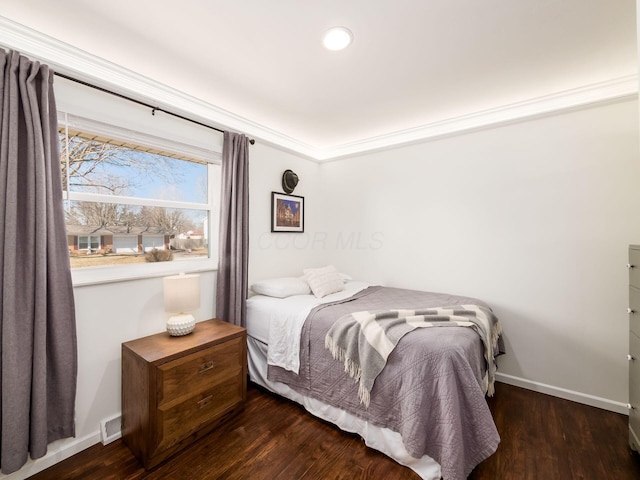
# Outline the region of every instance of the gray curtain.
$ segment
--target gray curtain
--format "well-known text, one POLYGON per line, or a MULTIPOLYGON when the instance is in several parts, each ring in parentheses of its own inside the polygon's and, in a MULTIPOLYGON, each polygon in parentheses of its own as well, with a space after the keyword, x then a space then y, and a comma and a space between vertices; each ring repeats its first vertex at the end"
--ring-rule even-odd
POLYGON ((53 92, 53 72, 48 68, 17 53, 0 49, 0 217, 0 369, 0 466, 3 473, 8 474, 21 468, 29 456, 38 458, 44 455, 50 442, 75 435, 74 417, 77 369, 75 312, 65 228, 61 181, 56 107, 53 92))
POLYGON ((248 276, 248 259, 249 165, 249 140, 245 135, 229 132, 224 132, 221 175, 221 199, 219 251, 219 259, 216 294, 216 318, 245 327, 246 303, 248 276))

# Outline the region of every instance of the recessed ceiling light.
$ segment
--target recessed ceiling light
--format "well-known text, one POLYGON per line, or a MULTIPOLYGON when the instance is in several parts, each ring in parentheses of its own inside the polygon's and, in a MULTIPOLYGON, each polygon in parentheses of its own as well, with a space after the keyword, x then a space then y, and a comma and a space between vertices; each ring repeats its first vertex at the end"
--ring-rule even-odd
POLYGON ((353 39, 353 35, 351 31, 344 27, 334 27, 326 31, 324 35, 322 40, 323 44, 327 49, 335 51, 341 50, 345 48, 350 45, 353 39))

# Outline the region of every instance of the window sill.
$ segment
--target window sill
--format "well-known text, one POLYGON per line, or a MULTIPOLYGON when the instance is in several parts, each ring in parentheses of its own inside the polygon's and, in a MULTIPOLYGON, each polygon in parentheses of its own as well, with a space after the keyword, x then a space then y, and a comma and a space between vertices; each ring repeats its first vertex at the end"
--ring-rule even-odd
POLYGON ((194 259, 192 260, 173 262, 161 262, 148 264, 120 266, 111 266, 73 269, 71 270, 73 287, 79 287, 110 283, 115 283, 143 279, 161 277, 183 273, 197 273, 217 270, 217 262, 211 259, 206 259, 200 260, 194 259))

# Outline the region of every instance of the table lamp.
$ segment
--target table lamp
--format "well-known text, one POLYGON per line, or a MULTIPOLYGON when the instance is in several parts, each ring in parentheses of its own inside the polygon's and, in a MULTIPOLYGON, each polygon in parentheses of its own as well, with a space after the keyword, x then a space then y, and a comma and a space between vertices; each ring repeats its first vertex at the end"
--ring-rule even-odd
POLYGON ((168 333, 172 336, 180 336, 190 334, 195 328, 195 319, 193 315, 188 313, 199 309, 200 303, 200 276, 197 274, 182 274, 166 277, 164 279, 164 307, 166 312, 173 314, 169 319, 166 326, 168 333))

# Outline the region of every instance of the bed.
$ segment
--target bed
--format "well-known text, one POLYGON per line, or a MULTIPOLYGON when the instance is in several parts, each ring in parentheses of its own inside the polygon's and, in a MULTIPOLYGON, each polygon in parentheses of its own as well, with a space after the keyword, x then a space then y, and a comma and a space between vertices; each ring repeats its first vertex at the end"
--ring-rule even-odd
MULTIPOLYGON (((476 305, 489 312, 485 303, 474 298, 377 286, 353 280, 341 274, 341 286, 318 292, 305 285, 310 277, 269 280, 274 284, 286 280, 289 287, 274 290, 255 284, 251 287, 255 293, 247 301, 248 363, 250 379, 268 390, 301 404, 312 414, 334 424, 344 431, 358 434, 366 444, 413 470, 423 479, 457 480, 466 478, 474 467, 495 452, 500 440, 485 398, 492 390, 495 357, 504 352, 501 337, 494 337, 487 361, 487 348, 476 328, 446 324, 451 328, 416 328, 401 337, 386 359, 386 363, 375 379, 367 403, 363 402, 360 384, 348 372, 342 359, 336 359, 325 344, 327 336, 338 323, 363 312, 451 307, 464 308, 476 305)), ((494 316, 495 332, 500 333, 499 323, 494 316)))

